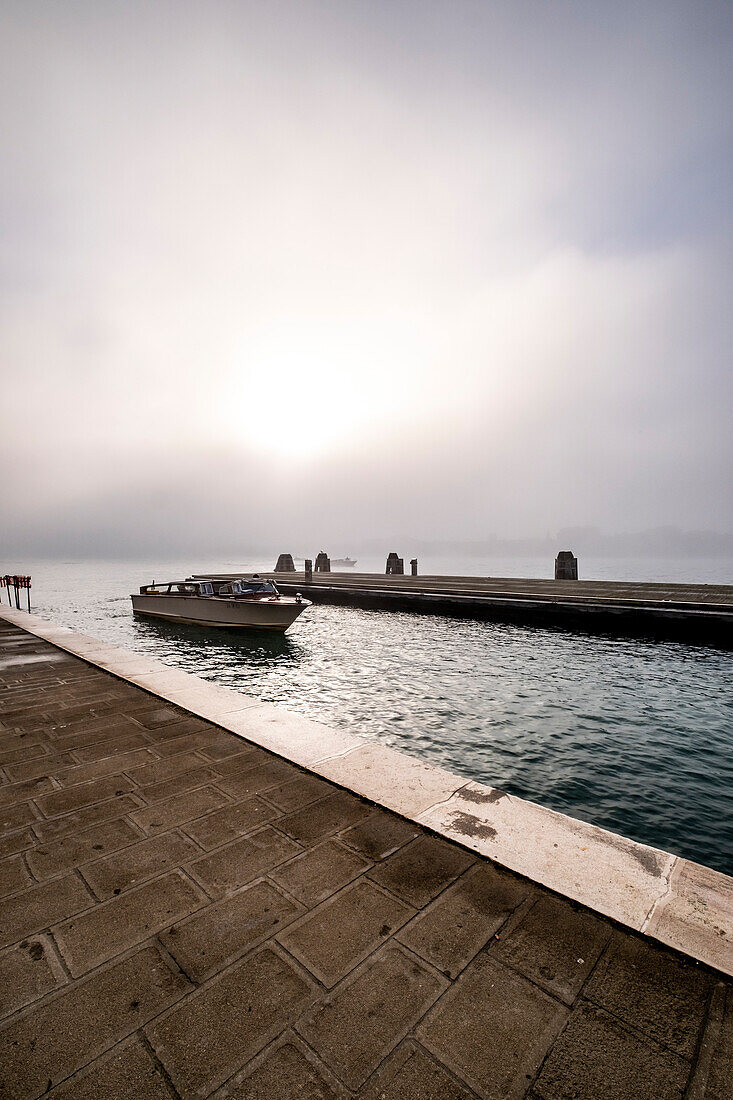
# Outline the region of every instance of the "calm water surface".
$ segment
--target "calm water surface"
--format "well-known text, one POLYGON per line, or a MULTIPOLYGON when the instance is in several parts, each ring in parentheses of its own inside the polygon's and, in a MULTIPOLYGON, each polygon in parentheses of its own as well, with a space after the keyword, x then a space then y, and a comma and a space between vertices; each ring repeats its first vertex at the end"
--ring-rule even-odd
POLYGON ((34 611, 50 619, 158 659, 250 695, 394 747, 474 779, 733 874, 733 700, 730 653, 711 647, 618 638, 428 616, 319 606, 309 609, 285 636, 246 635, 133 620, 128 595, 142 583, 185 575, 192 570, 242 568, 222 561, 215 563, 25 563, 33 576, 34 611))

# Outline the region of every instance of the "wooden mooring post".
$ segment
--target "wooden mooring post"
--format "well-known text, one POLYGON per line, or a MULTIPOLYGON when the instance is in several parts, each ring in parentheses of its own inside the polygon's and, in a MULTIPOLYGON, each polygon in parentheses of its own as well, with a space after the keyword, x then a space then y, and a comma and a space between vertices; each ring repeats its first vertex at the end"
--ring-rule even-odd
POLYGON ((578 561, 571 551, 560 551, 555 560, 555 580, 578 580, 578 561))
POLYGON ((16 609, 20 610, 20 589, 26 589, 27 595, 27 609, 30 614, 31 608, 30 592, 31 584, 31 575, 5 575, 0 578, 0 587, 4 587, 7 589, 8 603, 12 608, 12 602, 10 590, 12 586, 16 609))
POLYGON ((386 575, 404 575, 404 559, 400 558, 395 552, 391 552, 387 557, 386 568, 386 575))

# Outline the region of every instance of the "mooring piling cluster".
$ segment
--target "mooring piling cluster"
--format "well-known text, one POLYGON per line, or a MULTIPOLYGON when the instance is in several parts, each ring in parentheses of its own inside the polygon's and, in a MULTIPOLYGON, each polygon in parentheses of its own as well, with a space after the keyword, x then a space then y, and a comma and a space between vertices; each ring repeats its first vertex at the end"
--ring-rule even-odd
MULTIPOLYGON (((394 552, 389 552, 386 561, 385 575, 404 575, 404 558, 400 557, 394 552)), ((275 574, 296 572, 293 556, 288 553, 281 553, 278 557, 275 567, 275 574)), ((331 559, 325 551, 320 551, 317 555, 315 561, 315 573, 331 573, 331 559)), ((312 559, 304 559, 304 570, 307 580, 311 578, 314 570, 312 559)), ((412 558, 410 562, 412 576, 418 576, 418 558, 412 558)))

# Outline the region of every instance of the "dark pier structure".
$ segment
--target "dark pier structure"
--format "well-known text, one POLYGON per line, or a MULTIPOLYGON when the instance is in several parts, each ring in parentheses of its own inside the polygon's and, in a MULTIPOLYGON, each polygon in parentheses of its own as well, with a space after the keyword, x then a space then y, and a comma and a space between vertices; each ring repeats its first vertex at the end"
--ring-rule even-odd
POLYGON ((270 573, 284 595, 298 591, 314 602, 366 608, 408 611, 520 623, 565 626, 583 630, 684 638, 731 647, 733 640, 733 585, 684 584, 471 577, 467 576, 422 576, 394 573, 380 574, 295 573, 270 573))

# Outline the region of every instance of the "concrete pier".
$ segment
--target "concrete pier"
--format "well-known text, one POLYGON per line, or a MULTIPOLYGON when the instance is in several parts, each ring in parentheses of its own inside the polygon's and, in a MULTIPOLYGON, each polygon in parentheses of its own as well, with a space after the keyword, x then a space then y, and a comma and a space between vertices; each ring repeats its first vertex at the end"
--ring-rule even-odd
POLYGON ((444 614, 481 619, 566 626, 588 630, 654 634, 707 641, 729 646, 733 643, 733 585, 705 585, 595 581, 567 581, 447 576, 415 576, 360 574, 332 574, 307 580, 303 573, 270 575, 284 593, 300 592, 313 601, 368 608, 444 614))
POLYGON ((381 1100, 496 1098, 619 1100, 728 1097, 733 1040, 732 881, 722 875, 543 809, 124 650, 6 607, 0 615, 0 1089, 7 1097, 204 1097, 281 1100, 303 1096, 381 1100))

